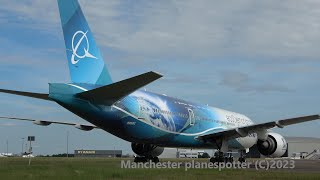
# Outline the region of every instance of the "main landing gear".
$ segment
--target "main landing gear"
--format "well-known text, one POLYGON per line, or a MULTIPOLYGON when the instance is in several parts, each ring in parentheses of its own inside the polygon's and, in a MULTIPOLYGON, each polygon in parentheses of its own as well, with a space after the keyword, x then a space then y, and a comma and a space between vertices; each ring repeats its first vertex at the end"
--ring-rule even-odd
POLYGON ((214 163, 218 162, 219 163, 224 163, 231 162, 232 164, 233 160, 233 157, 231 152, 228 152, 227 156, 224 156, 224 152, 222 151, 227 151, 228 149, 228 145, 226 140, 220 139, 216 139, 215 143, 216 145, 217 148, 218 146, 218 151, 215 152, 213 157, 210 158, 210 162, 214 163))
POLYGON ((159 161, 159 158, 157 157, 148 157, 140 156, 136 156, 134 160, 134 162, 138 163, 139 162, 144 162, 142 163, 151 162, 149 161, 156 163, 160 162, 159 161))
POLYGON ((132 143, 131 145, 132 149, 137 155, 134 160, 134 162, 144 162, 142 163, 150 162, 150 161, 158 164, 159 160, 158 156, 162 154, 164 150, 164 148, 163 147, 159 147, 155 145, 149 144, 132 143))
MULTIPOLYGON (((227 162, 233 163, 234 159, 232 155, 232 152, 228 152, 226 157, 223 152, 224 151, 228 151, 228 145, 226 140, 220 139, 219 138, 215 140, 216 147, 218 148, 218 151, 215 152, 213 157, 210 158, 210 162, 214 163, 218 162, 219 163, 229 163, 227 162)), ((246 159, 245 154, 246 150, 239 150, 240 156, 238 160, 241 163, 246 162, 246 159)))
POLYGON ((232 153, 228 153, 228 155, 226 156, 223 155, 225 154, 221 151, 219 150, 215 152, 213 157, 210 158, 210 162, 214 163, 218 162, 219 163, 225 163, 229 162, 231 163, 233 162, 233 158, 232 153))
MULTIPOLYGON (((218 162, 219 163, 228 163, 228 162, 232 163, 234 160, 234 159, 231 152, 228 152, 226 157, 225 155, 224 157, 224 153, 221 151, 219 150, 215 152, 213 157, 210 158, 210 162, 214 163, 218 162)), ((246 157, 244 151, 245 150, 241 150, 239 151, 240 155, 240 156, 238 160, 241 164, 242 163, 246 162, 246 157)))
POLYGON ((246 158, 245 154, 243 150, 240 150, 240 156, 238 160, 240 163, 246 162, 246 158))

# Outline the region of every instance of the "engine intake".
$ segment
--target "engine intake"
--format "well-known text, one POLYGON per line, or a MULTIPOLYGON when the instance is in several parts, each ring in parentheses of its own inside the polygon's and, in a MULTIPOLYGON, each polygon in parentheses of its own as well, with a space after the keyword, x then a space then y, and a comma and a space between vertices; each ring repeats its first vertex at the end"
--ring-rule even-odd
POLYGON ((281 134, 273 133, 269 133, 267 139, 265 140, 258 140, 257 143, 258 150, 262 155, 272 157, 280 157, 284 155, 287 149, 287 143, 283 136, 279 135, 281 134))
POLYGON ((146 144, 132 143, 131 145, 133 152, 140 156, 149 157, 156 157, 162 154, 164 150, 164 148, 163 147, 159 147, 151 144, 146 144))

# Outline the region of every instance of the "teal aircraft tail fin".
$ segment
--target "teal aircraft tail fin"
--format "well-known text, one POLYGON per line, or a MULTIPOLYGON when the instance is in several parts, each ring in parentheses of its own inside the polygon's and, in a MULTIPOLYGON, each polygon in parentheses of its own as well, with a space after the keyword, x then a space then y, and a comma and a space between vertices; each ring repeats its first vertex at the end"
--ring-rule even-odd
POLYGON ((60 15, 64 38, 65 41, 66 51, 69 67, 72 83, 83 83, 103 85, 107 85, 112 83, 112 81, 109 73, 102 57, 99 49, 95 41, 92 33, 86 20, 79 4, 77 0, 58 0, 58 4, 60 15))

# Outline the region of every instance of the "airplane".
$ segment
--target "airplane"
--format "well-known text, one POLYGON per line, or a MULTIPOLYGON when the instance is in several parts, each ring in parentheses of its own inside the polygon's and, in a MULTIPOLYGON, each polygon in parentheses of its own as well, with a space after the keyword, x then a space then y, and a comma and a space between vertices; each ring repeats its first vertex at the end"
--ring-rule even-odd
POLYGON ((162 77, 159 73, 152 71, 117 82, 113 82, 88 24, 77 0, 57 0, 60 14, 60 18, 63 32, 69 69, 72 83, 49 83, 49 93, 39 93, 0 89, 0 92, 40 99, 55 102, 81 118, 91 123, 93 125, 64 122, 12 117, 0 117, 2 119, 30 121, 37 125, 47 126, 53 124, 70 125, 85 131, 96 129, 101 129, 131 143, 132 151, 137 154, 134 162, 144 162, 148 161, 159 162, 158 156, 164 151, 164 147, 203 148, 217 149, 217 153, 211 158, 209 162, 220 162, 231 161, 223 156, 225 151, 236 150, 240 152, 239 162, 246 162, 245 153, 249 151, 249 148, 256 144, 259 152, 264 156, 275 157, 282 157, 288 148, 286 141, 282 135, 270 131, 275 127, 282 128, 289 125, 320 119, 319 114, 272 121, 256 124, 247 116, 237 113, 217 108, 199 104, 143 90, 141 88, 162 77))

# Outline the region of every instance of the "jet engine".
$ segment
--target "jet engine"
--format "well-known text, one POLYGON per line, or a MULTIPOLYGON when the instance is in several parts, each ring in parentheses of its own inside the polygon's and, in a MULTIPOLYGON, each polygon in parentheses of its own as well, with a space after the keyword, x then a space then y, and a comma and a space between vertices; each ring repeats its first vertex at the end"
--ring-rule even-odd
POLYGON ((283 136, 279 135, 281 134, 273 133, 268 133, 267 139, 265 140, 258 140, 257 143, 258 150, 262 155, 270 157, 280 157, 284 155, 287 149, 287 143, 283 136))
POLYGON ((140 156, 149 157, 156 157, 162 154, 164 150, 164 148, 163 147, 159 147, 151 144, 146 144, 132 143, 131 145, 133 152, 140 156))

